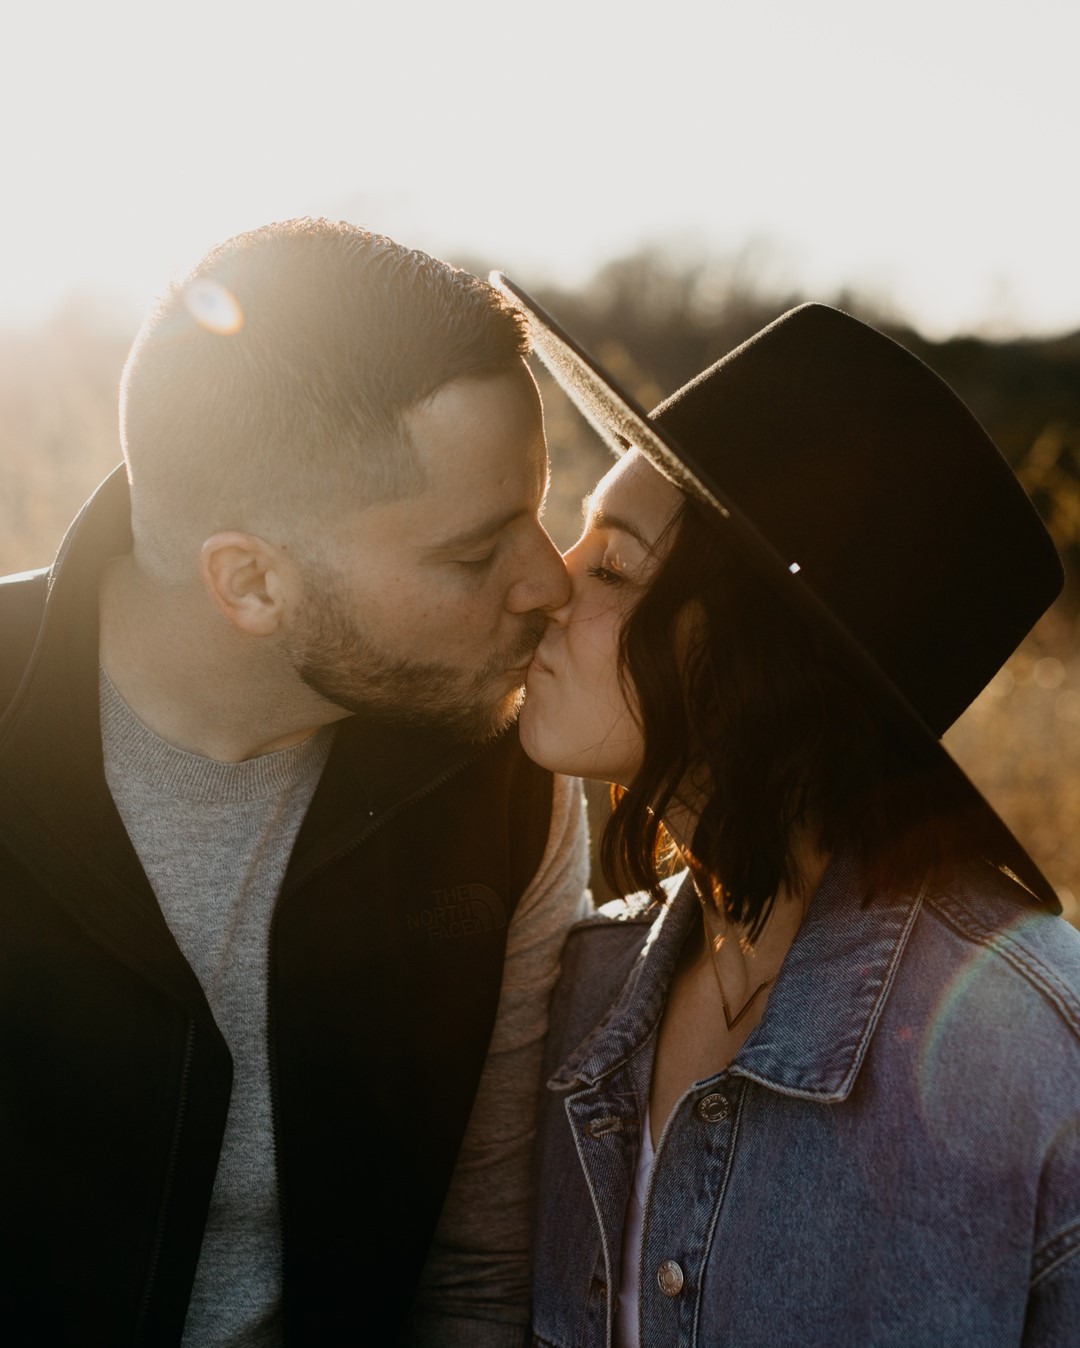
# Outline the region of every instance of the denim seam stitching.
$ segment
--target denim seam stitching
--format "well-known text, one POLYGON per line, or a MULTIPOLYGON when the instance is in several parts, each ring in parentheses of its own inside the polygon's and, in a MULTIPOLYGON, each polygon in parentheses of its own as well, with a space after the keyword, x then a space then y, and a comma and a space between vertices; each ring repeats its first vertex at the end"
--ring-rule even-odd
MULTIPOLYGON (((656 1025, 649 1026, 644 1041, 627 1045, 615 1061, 595 1075, 581 1076, 577 1069, 587 1061, 594 1044, 632 998, 642 974, 645 947, 641 947, 630 967, 623 988, 606 1013, 568 1057, 545 1082, 546 1088, 554 1093, 573 1091, 576 1084, 597 1085, 628 1062, 655 1033, 656 1025), (567 1067, 576 1064, 574 1080, 567 1082, 558 1079, 567 1067)), ((609 918, 586 919, 576 927, 585 927, 591 925, 622 928, 626 925, 646 925, 642 923, 613 923, 609 918)))
POLYGON ((596 913, 573 923, 567 932, 567 936, 578 931, 599 928, 621 930, 628 926, 650 926, 656 921, 656 915, 652 913, 630 913, 618 916, 596 913))
POLYGON ((580 1168, 586 1183, 599 1229, 601 1250, 603 1258, 608 1292, 606 1299, 606 1340, 611 1343, 614 1326, 614 1316, 612 1288, 617 1285, 616 1268, 614 1261, 614 1252, 609 1249, 607 1233, 600 1216, 601 1208, 591 1172, 582 1151, 582 1143, 574 1120, 571 1116, 571 1106, 574 1101, 575 1096, 568 1096, 564 1102, 564 1112, 572 1137, 580 1168))
POLYGON ((723 1169, 723 1175, 713 1208, 713 1213, 707 1238, 703 1247, 701 1263, 697 1277, 698 1284, 694 1304, 692 1320, 692 1344, 696 1346, 700 1341, 704 1280, 704 1275, 714 1246, 721 1208, 729 1185, 734 1162, 734 1156, 740 1130, 741 1121, 749 1086, 745 1082, 739 1089, 731 1122, 723 1169))
POLYGON ((848 1098, 864 1063, 869 1046, 878 1026, 900 970, 904 955, 923 905, 925 891, 921 889, 915 896, 890 955, 881 986, 873 1005, 866 1015, 857 1040, 852 1043, 850 1060, 842 1077, 835 1086, 806 1088, 779 1083, 740 1064, 737 1055, 730 1069, 733 1073, 787 1098, 799 1099, 814 1103, 837 1103, 848 1098))
POLYGON ((989 929, 983 924, 942 904, 938 899, 932 897, 928 900, 945 923, 951 927, 962 937, 999 956, 1036 989, 1044 994, 1061 1015, 1075 1035, 1080 1036, 1080 1008, 1069 994, 1069 989, 1039 957, 1023 947, 1006 931, 989 929))
POLYGON ((1031 1280, 1031 1288, 1036 1286, 1063 1263, 1080 1253, 1080 1221, 1076 1221, 1073 1225, 1054 1235, 1036 1252, 1033 1261, 1033 1268, 1037 1268, 1031 1280), (1043 1266, 1038 1267, 1043 1260, 1043 1266))
MULTIPOLYGON (((574 1091, 582 1086, 597 1086, 614 1072, 624 1067, 641 1048, 642 1044, 628 1046, 620 1056, 603 1070, 594 1075, 582 1076, 576 1073, 573 1079, 567 1083, 558 1079, 566 1066, 575 1061, 581 1064, 587 1060, 593 1046, 622 1008, 624 997, 620 996, 607 1013, 594 1027, 574 1052, 573 1056, 550 1076, 545 1084, 546 1088, 556 1094, 574 1091)), ((651 1028, 645 1042, 654 1032, 651 1028)), ((628 984, 633 977, 633 969, 628 984)))
POLYGON ((915 896, 902 930, 892 950, 889 967, 874 1006, 863 1027, 863 1031, 847 1073, 840 1087, 844 1099, 849 1094, 860 1071, 871 1041, 898 976, 901 965, 925 898, 925 886, 915 896))

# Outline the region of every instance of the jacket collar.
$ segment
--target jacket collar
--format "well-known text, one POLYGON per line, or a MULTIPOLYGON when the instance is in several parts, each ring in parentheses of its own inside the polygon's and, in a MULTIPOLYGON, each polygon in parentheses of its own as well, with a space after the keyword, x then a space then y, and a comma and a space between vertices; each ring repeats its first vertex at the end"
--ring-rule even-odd
MULTIPOLYGON (((830 863, 782 966, 761 1019, 727 1070, 787 1095, 824 1102, 843 1101, 850 1093, 889 995, 914 921, 921 906, 921 894, 877 893, 867 897, 859 887, 857 867, 851 858, 839 856, 830 863)), ((689 934, 701 924, 698 898, 688 878, 655 922, 618 1002, 602 1027, 588 1038, 549 1082, 553 1088, 567 1090, 581 1083, 593 1084, 617 1068, 652 1039, 658 1025, 678 957, 689 934)))
POLYGON ((4 842, 41 886, 93 940, 203 1020, 213 1022, 201 988, 169 930, 119 816, 105 780, 98 699, 98 584, 105 562, 131 549, 130 506, 126 477, 120 467, 101 484, 69 529, 49 574, 48 596, 39 633, 21 685, 0 723, 0 809, 4 842))

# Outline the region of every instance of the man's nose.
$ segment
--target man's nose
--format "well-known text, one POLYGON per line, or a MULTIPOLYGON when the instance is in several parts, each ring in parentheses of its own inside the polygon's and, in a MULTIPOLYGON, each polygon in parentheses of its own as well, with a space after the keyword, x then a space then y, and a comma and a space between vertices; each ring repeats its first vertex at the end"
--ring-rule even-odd
POLYGON ((570 579, 564 562, 556 546, 542 526, 538 525, 535 547, 530 550, 521 576, 512 586, 507 597, 507 607, 513 612, 526 612, 538 610, 549 612, 560 608, 568 603, 571 591, 570 579))

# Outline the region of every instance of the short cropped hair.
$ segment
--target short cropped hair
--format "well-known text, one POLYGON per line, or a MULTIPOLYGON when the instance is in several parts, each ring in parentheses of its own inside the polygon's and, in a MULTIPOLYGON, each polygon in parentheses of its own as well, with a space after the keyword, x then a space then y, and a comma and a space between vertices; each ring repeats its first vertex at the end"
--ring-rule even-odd
POLYGON ((121 382, 121 437, 131 482, 135 544, 168 565, 212 533, 233 528, 257 533, 317 526, 339 503, 358 506, 407 495, 422 488, 423 477, 402 422, 405 413, 455 379, 493 375, 514 368, 528 351, 527 328, 520 313, 478 277, 357 226, 317 218, 276 223, 236 236, 210 251, 187 276, 164 292, 135 339, 121 382))
POLYGON ((638 710, 644 743, 642 765, 627 789, 613 788, 614 809, 601 838, 600 854, 605 874, 617 894, 645 890, 663 902, 660 878, 669 846, 660 819, 689 780, 704 800, 694 836, 682 853, 706 881, 729 920, 745 926, 752 940, 767 920, 781 885, 800 886, 792 842, 800 826, 809 826, 823 850, 847 853, 859 865, 866 892, 931 883, 967 856, 983 854, 980 821, 935 743, 896 712, 875 700, 832 648, 829 639, 779 597, 774 586, 756 573, 711 509, 687 496, 670 528, 671 546, 621 633, 620 675, 638 710), (686 615, 694 617, 688 643, 686 615))

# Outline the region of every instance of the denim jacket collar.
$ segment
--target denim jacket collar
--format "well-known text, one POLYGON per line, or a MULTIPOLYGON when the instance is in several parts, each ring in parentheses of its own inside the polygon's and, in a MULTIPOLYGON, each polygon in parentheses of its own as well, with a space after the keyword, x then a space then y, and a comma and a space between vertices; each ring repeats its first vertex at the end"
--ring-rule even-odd
MULTIPOLYGON (((761 1019, 727 1070, 790 1096, 825 1102, 841 1101, 850 1093, 885 1004, 921 902, 921 894, 880 892, 865 901, 855 861, 841 855, 830 863, 783 964, 761 1019)), ((594 1083, 620 1067, 655 1034, 683 943, 700 918, 697 896, 688 876, 651 927, 634 969, 612 1011, 549 1081, 550 1088, 563 1091, 594 1083)))

